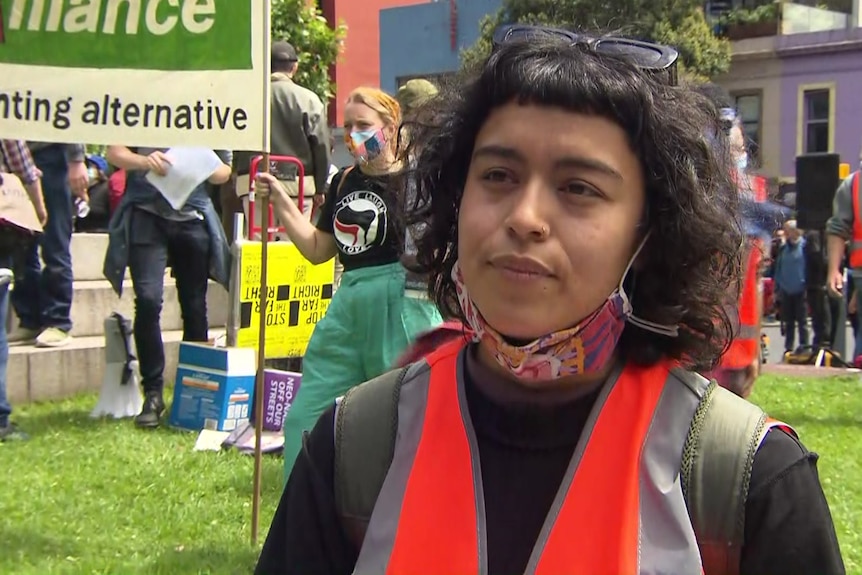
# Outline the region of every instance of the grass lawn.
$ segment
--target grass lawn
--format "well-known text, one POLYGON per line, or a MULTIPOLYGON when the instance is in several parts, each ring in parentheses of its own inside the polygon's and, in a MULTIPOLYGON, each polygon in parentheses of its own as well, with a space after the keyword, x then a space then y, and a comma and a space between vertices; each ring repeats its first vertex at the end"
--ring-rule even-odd
MULTIPOLYGON (((87 414, 97 398, 85 396, 66 401, 20 408, 15 419, 34 436, 29 443, 0 444, 3 467, 0 485, 0 573, 7 575, 163 575, 249 575, 258 552, 249 545, 253 464, 251 458, 230 453, 192 453, 194 435, 163 429, 153 432, 139 432, 128 422, 92 421, 87 414)), ((796 427, 809 447, 821 454, 820 473, 836 522, 849 573, 862 574, 862 392, 862 386, 856 378, 816 380, 763 376, 753 400, 796 427)), ((266 458, 264 464, 261 540, 265 536, 280 490, 282 459, 266 458)))
POLYGON ((805 379, 785 377, 763 376, 758 382, 751 400, 764 408, 770 415, 793 425, 806 446, 820 455, 818 470, 833 515, 848 575, 862 575, 862 384, 857 377, 844 377, 828 379, 805 379))
MULTIPOLYGON (((136 430, 130 421, 93 420, 88 416, 97 396, 84 396, 65 401, 19 408, 15 418, 32 437, 29 442, 0 444, 3 465, 0 498, 0 571, 5 575, 150 575, 250 575, 259 550, 251 548, 250 539, 253 458, 233 453, 192 452, 196 435, 164 428, 150 432, 136 430)), ((282 458, 264 458, 260 539, 264 539, 282 487, 282 458)))

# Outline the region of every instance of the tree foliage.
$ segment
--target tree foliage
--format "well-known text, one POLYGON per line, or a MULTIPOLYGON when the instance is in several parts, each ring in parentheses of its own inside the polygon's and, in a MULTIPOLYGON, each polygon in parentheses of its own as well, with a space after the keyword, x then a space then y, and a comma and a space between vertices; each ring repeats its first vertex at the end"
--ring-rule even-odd
POLYGON ((511 23, 543 24, 595 33, 610 33, 674 46, 680 53, 680 67, 683 74, 700 79, 707 79, 727 71, 730 64, 730 42, 715 36, 705 18, 700 0, 616 0, 612 3, 605 0, 503 0, 503 5, 497 13, 485 17, 480 23, 480 37, 476 43, 461 53, 463 66, 470 66, 485 58, 490 51, 493 30, 500 24, 511 23))
POLYGON ((296 82, 318 94, 324 102, 329 101, 334 94, 335 85, 330 78, 330 68, 337 62, 347 30, 346 26, 340 22, 334 29, 330 27, 316 3, 310 3, 305 0, 273 0, 271 14, 271 32, 273 40, 285 40, 291 43, 296 50, 299 58, 299 66, 295 78, 296 82))

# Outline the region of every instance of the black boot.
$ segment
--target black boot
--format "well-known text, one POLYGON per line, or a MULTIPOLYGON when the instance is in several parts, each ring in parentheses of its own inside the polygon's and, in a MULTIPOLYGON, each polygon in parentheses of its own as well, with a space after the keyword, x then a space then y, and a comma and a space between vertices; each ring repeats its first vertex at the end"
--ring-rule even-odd
POLYGON ((161 391, 147 391, 145 395, 143 406, 141 413, 135 417, 135 425, 141 428, 153 428, 158 427, 160 418, 165 409, 165 405, 161 391))
POLYGON ((24 441, 28 439, 28 435, 23 432, 13 423, 8 423, 4 426, 0 426, 0 443, 10 441, 24 441))

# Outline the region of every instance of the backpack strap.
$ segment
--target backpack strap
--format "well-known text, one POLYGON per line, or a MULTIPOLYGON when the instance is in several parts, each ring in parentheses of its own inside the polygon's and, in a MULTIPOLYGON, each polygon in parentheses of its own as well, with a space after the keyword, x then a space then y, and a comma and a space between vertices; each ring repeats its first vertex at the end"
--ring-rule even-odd
POLYGON ((357 550, 361 548, 367 527, 378 496, 392 461, 397 431, 400 390, 408 371, 409 365, 383 374, 350 390, 337 401, 335 420, 334 486, 336 507, 341 519, 346 534, 357 550))
POLYGON ((355 168, 355 164, 344 169, 341 174, 335 191, 336 198, 342 189, 346 179, 349 173, 355 168))
POLYGON ((695 413, 684 447, 681 470, 682 485, 688 510, 699 546, 705 575, 737 575, 739 571, 745 521, 745 508, 755 454, 767 429, 767 417, 760 408, 746 401, 712 381, 695 413))

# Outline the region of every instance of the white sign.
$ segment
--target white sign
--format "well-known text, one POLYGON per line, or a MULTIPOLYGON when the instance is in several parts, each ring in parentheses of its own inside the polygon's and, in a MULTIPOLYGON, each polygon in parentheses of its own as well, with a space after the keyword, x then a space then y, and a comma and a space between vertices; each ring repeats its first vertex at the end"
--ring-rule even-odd
POLYGON ((154 147, 189 146, 221 149, 269 151, 269 0, 91 0, 72 2, 65 0, 0 0, 0 136, 35 141, 73 142, 154 147))

